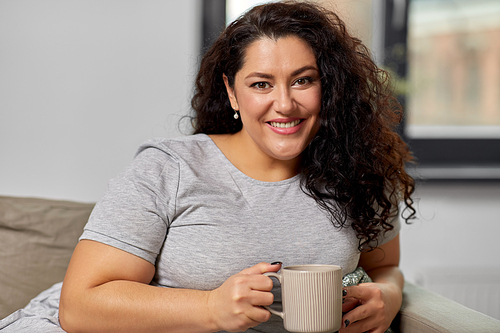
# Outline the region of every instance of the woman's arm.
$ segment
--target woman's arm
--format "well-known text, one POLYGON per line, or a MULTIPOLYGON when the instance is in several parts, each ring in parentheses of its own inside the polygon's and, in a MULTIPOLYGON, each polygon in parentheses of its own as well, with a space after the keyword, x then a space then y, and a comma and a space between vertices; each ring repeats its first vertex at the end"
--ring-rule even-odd
POLYGON ((351 332, 364 332, 368 331, 378 333, 383 333, 390 325, 400 308, 402 301, 402 291, 404 284, 404 278, 398 267, 400 258, 399 235, 385 244, 370 252, 361 254, 359 264, 367 273, 372 279, 374 283, 367 283, 356 286, 345 288, 347 294, 343 308, 343 312, 347 312, 342 319, 344 323, 340 332, 344 333, 351 332))
POLYGON ((60 303, 60 320, 62 328, 69 332, 117 332, 212 332, 222 330, 237 331, 246 329, 269 319, 270 313, 259 305, 271 305, 274 299, 271 293, 272 281, 261 273, 268 271, 278 271, 279 266, 262 263, 247 269, 231 277, 220 287, 212 291, 204 291, 155 287, 149 285, 155 273, 155 267, 144 259, 107 245, 83 239, 77 246, 72 257, 63 285, 60 303))

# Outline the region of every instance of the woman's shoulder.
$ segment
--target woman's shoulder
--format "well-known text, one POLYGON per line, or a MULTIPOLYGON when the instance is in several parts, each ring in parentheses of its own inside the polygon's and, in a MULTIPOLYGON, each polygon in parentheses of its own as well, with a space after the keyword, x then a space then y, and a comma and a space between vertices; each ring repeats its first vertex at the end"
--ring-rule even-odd
MULTIPOLYGON (((181 177, 186 184, 186 180, 194 179, 208 169, 206 165, 217 165, 212 152, 214 149, 210 146, 214 144, 207 135, 196 135, 174 138, 157 138, 149 139, 140 145, 134 158, 128 166, 118 175, 112 180, 119 183, 128 182, 134 183, 139 181, 145 184, 150 184, 150 188, 158 188, 162 186, 171 186, 175 187, 181 177)), ((168 188, 158 189, 157 193, 166 193, 172 189, 168 188)))
POLYGON ((146 141, 140 145, 136 153, 136 157, 147 152, 155 154, 165 155, 165 158, 173 158, 177 160, 182 159, 195 159, 200 157, 199 154, 210 154, 215 151, 213 142, 206 134, 197 134, 193 135, 171 138, 154 138, 146 141))

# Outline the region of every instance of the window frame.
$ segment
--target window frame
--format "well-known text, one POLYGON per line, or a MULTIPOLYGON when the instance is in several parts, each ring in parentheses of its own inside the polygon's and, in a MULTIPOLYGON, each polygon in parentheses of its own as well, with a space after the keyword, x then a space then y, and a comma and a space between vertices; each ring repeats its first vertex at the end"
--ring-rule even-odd
POLYGON ((201 52, 202 56, 208 49, 218 36, 224 29, 226 24, 226 0, 203 0, 202 7, 202 31, 201 52))

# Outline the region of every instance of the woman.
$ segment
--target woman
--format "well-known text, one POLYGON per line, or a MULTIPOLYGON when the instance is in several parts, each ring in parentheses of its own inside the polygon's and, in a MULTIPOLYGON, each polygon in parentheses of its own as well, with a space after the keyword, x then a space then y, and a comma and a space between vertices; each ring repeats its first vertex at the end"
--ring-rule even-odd
POLYGON ((385 332, 398 311, 402 300, 403 278, 399 270, 398 204, 402 202, 412 217, 413 181, 403 167, 411 158, 406 146, 393 130, 400 118, 398 106, 387 87, 387 75, 373 64, 365 47, 347 33, 344 25, 336 15, 312 4, 285 2, 255 7, 226 29, 202 59, 193 100, 195 135, 171 140, 159 139, 143 144, 130 168, 110 182, 108 191, 97 205, 75 250, 62 287, 59 310, 60 324, 65 331, 170 332, 285 332, 281 319, 261 307, 279 300, 279 291, 263 273, 280 270, 282 264, 338 264, 346 275, 361 266, 374 281, 346 288, 342 332, 385 332))

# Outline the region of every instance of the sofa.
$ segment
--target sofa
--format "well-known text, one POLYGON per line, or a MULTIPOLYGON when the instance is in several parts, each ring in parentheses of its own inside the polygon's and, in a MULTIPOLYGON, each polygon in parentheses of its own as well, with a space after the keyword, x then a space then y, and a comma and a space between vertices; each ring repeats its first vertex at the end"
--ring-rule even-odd
MULTIPOLYGON (((85 224, 95 204, 35 198, 28 198, 0 196, 0 318, 3 318, 27 304, 31 298, 56 283, 62 281, 72 253, 85 224)), ((431 332, 463 332, 500 333, 500 321, 465 307, 457 303, 407 282, 404 291, 402 307, 392 326, 394 332, 414 333, 431 332)))

